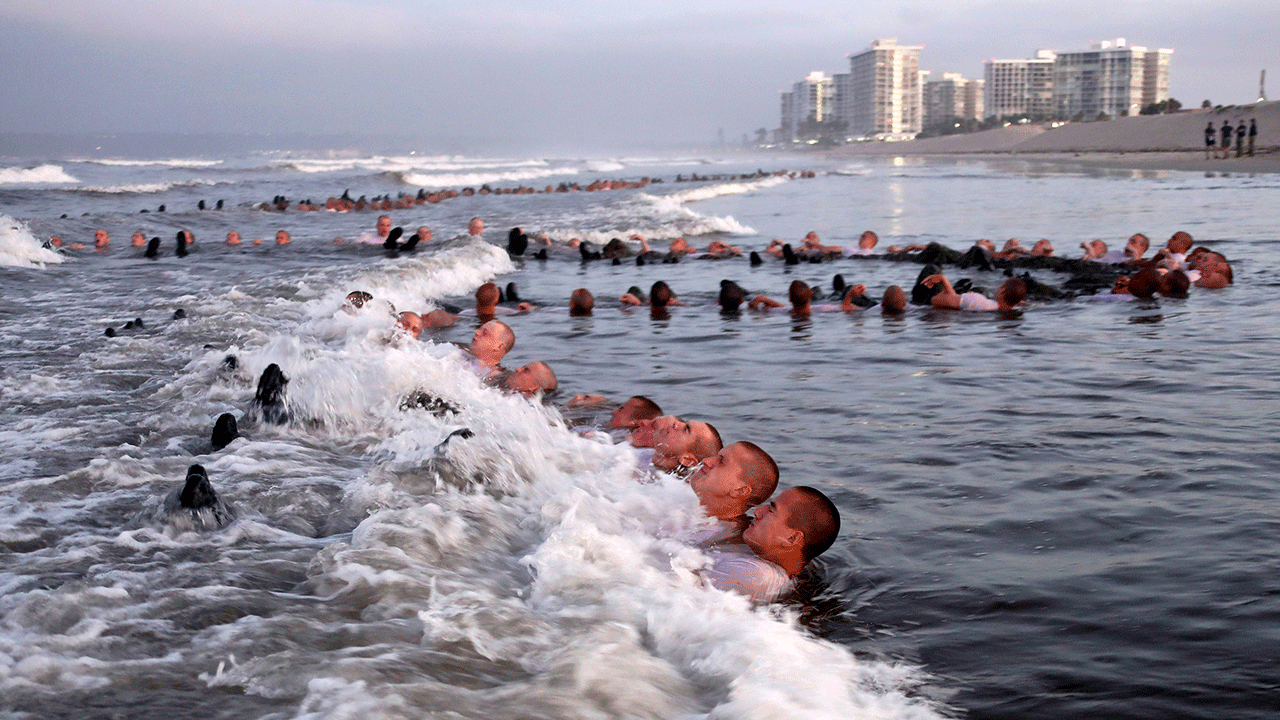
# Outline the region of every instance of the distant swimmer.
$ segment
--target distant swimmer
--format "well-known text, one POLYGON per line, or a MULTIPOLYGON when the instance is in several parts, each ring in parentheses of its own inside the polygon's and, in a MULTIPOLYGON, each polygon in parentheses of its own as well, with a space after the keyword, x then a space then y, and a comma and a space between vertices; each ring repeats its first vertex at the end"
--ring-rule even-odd
POLYGON ((878 242, 878 235, 874 232, 870 230, 866 230, 859 236, 858 247, 851 250, 849 254, 854 255, 865 256, 874 254, 874 249, 878 242))
POLYGON ((884 292, 881 303, 882 313, 888 315, 900 314, 904 312, 907 304, 907 299, 905 291, 900 287, 896 285, 890 285, 884 292))
POLYGON ((136 231, 131 237, 131 247, 145 247, 147 240, 144 234, 140 231, 136 231))
POLYGON ((709 244, 707 250, 707 254, 701 257, 724 258, 742 256, 741 248, 731 245, 726 242, 718 240, 712 240, 709 244))
POLYGON ((392 223, 390 216, 386 215, 381 215, 377 218, 375 231, 365 231, 358 236, 357 242, 364 244, 383 244, 391 231, 392 223))
POLYGON ((176 249, 175 253, 177 257, 185 257, 188 255, 186 234, 182 231, 178 231, 176 234, 176 249))
POLYGON ((110 240, 107 232, 103 229, 99 229, 95 231, 94 238, 94 247, 99 250, 108 249, 110 240))
POLYGON ((276 245, 287 245, 291 243, 291 236, 289 232, 284 230, 279 230, 275 235, 275 241, 276 245))
POLYGON ((577 288, 571 293, 569 304, 569 316, 575 317, 592 316, 594 307, 594 297, 588 289, 584 288, 577 288))
POLYGON ((478 217, 472 217, 468 224, 468 236, 474 239, 483 239, 484 227, 484 222, 478 217))
POLYGON ((231 246, 237 246, 241 244, 242 240, 240 233, 234 230, 232 230, 227 233, 226 240, 226 245, 231 246))
POLYGON ((721 281, 721 285, 717 301, 721 308, 721 313, 727 315, 735 315, 739 313, 741 304, 746 301, 746 291, 734 282, 726 279, 721 281))
POLYGON ((146 250, 144 254, 145 257, 153 260, 158 258, 159 250, 162 242, 160 237, 153 237, 149 242, 146 250))
POLYGON ((236 419, 234 415, 230 413, 223 413, 216 420, 211 436, 211 443, 214 450, 220 450, 224 448, 239 436, 236 419))
POLYGON ((222 501, 214 490, 203 467, 197 464, 189 467, 184 487, 173 490, 166 498, 163 505, 163 518, 179 532, 194 531, 207 531, 221 529, 234 521, 236 514, 233 507, 222 501))
POLYGON ((955 309, 969 311, 999 311, 1006 312, 1011 310, 1026 297, 1026 282, 1020 278, 1009 278, 997 289, 995 300, 988 299, 980 293, 975 292, 957 293, 947 278, 941 274, 935 274, 923 279, 921 284, 931 289, 941 286, 941 290, 930 299, 933 307, 944 309, 955 309))
MULTIPOLYGON (((792 304, 792 314, 801 317, 808 316, 811 312, 811 308, 814 291, 808 284, 800 280, 793 280, 789 287, 789 298, 792 304)), ((753 310, 781 308, 784 304, 761 294, 748 303, 749 308, 753 310)))
POLYGON ((251 409, 256 410, 265 422, 272 424, 284 424, 290 419, 285 404, 285 391, 288 381, 280 368, 277 364, 271 363, 264 371, 260 377, 255 396, 251 404, 251 409))
POLYGON ((414 235, 410 237, 408 241, 402 244, 399 249, 402 251, 414 251, 419 244, 428 244, 433 238, 430 228, 424 225, 419 227, 414 235))

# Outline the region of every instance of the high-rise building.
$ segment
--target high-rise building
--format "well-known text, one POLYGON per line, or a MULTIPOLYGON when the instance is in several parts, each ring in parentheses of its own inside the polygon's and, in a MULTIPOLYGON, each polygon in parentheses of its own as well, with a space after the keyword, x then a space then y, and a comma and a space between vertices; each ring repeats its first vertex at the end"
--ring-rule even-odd
POLYGON ((1048 50, 1038 50, 1035 58, 1021 59, 992 59, 984 62, 985 96, 985 112, 987 116, 1003 117, 1014 116, 1025 116, 1033 118, 1050 118, 1055 112, 1053 98, 1055 52, 1048 50))
POLYGON ((985 63, 986 95, 986 114, 998 117, 1027 116, 1033 119, 1095 119, 1103 112, 1109 117, 1138 114, 1143 107, 1168 100, 1168 77, 1172 49, 1149 50, 1144 47, 1127 45, 1123 38, 1093 43, 1089 50, 1074 52, 1037 51, 1035 58, 1014 60, 990 60, 985 63))
POLYGON ((787 90, 780 93, 780 127, 775 133, 774 142, 778 144, 788 143, 794 140, 795 136, 795 129, 793 121, 793 94, 787 90))
POLYGON ((1142 104, 1144 108, 1149 105, 1159 103, 1169 99, 1169 67, 1173 49, 1157 49, 1147 51, 1145 58, 1142 104))
POLYGON ((1090 50, 1057 54, 1054 70, 1054 103, 1057 116, 1064 119, 1078 117, 1091 120, 1103 112, 1110 117, 1137 115, 1144 106, 1167 99, 1169 61, 1172 50, 1149 51, 1146 47, 1127 45, 1124 38, 1092 43, 1090 50), (1148 66, 1152 71, 1152 77, 1147 77, 1148 66))
POLYGON ((960 73, 944 73, 939 80, 925 80, 923 86, 923 127, 928 128, 942 123, 956 120, 983 119, 984 100, 983 95, 984 80, 976 79, 965 79, 960 73))
POLYGON ((791 91, 782 93, 781 114, 781 123, 782 135, 789 141, 797 139, 804 122, 821 122, 834 119, 835 101, 835 90, 833 78, 828 77, 821 71, 813 71, 806 78, 793 84, 791 91))
POLYGON ((848 123, 848 134, 852 136, 885 139, 904 139, 913 137, 922 130, 923 113, 919 63, 920 46, 898 46, 896 37, 872 41, 870 49, 850 57, 849 98, 837 103, 849 114, 841 119, 848 123))

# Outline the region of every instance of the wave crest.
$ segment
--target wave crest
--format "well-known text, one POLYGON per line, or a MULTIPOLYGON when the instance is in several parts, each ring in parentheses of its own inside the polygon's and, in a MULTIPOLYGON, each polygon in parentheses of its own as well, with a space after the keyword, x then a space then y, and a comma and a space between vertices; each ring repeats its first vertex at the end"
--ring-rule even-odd
POLYGON ((78 179, 66 173, 61 166, 50 164, 41 165, 27 168, 16 167, 0 168, 0 185, 40 184, 79 183, 78 179))
POLYGON ((0 215, 0 266, 19 267, 40 267, 47 263, 63 263, 64 257, 55 251, 45 248, 24 223, 6 215, 0 215))

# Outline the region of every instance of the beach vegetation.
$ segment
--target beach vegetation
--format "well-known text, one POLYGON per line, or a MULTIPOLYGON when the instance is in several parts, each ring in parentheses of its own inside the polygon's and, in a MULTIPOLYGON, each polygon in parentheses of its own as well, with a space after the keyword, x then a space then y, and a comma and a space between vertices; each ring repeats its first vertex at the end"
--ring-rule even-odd
MULTIPOLYGON (((1140 112, 1141 115, 1154 115, 1174 113, 1179 112, 1182 108, 1182 104, 1177 100, 1172 98, 1156 103, 1152 103, 1144 107, 1140 112)), ((1201 107, 1208 107, 1206 104, 1201 107)))

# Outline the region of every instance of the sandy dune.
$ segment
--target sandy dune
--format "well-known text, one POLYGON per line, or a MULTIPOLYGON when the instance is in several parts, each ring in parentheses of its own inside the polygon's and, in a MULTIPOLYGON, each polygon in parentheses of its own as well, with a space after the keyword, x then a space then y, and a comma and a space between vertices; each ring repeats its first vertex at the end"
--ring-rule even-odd
POLYGON ((1068 161, 1100 166, 1234 172, 1280 172, 1280 101, 1216 109, 1197 109, 1169 115, 1125 117, 1101 122, 1071 123, 1057 128, 1035 125, 1012 126, 976 133, 890 143, 863 143, 844 147, 832 152, 838 155, 881 155, 984 154, 1017 155, 1029 160, 1068 161), (1204 160, 1204 127, 1211 121, 1219 128, 1225 119, 1234 126, 1242 119, 1246 122, 1256 117, 1259 130, 1255 157, 1204 160))

